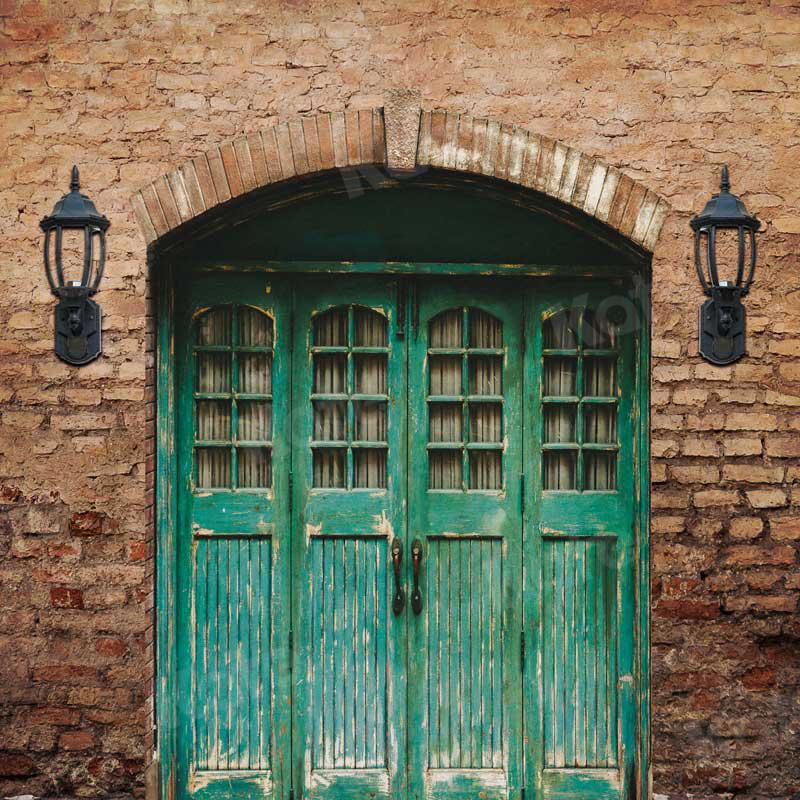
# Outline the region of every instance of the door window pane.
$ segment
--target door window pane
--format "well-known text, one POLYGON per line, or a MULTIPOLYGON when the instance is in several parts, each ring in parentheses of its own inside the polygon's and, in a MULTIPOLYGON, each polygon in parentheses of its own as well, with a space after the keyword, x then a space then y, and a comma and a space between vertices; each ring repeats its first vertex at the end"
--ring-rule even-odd
POLYGON ((542 418, 543 432, 542 477, 544 490, 612 491, 616 489, 616 465, 619 446, 617 433, 618 397, 617 379, 618 335, 614 326, 590 309, 569 309, 545 319, 543 323, 542 386, 542 418))
POLYGON ((502 395, 502 357, 496 356, 472 356, 469 360, 469 376, 470 384, 469 393, 475 395, 502 395))
POLYGON ((196 357, 196 391, 203 393, 229 393, 231 389, 231 354, 215 352, 197 352, 196 357))
POLYGON ((274 325, 272 317, 262 310, 247 306, 232 305, 211 309, 199 315, 195 322, 194 377, 194 428, 196 445, 207 442, 226 443, 225 447, 195 446, 195 485, 201 489, 271 488, 272 405, 271 401, 274 325), (262 447, 241 447, 242 442, 249 444, 263 443, 262 447), (242 398, 242 395, 259 395, 260 400, 242 398))
POLYGON ((584 361, 584 396, 590 396, 611 397, 616 395, 616 359, 603 357, 587 357, 584 361))
POLYGON ((582 338, 584 348, 589 349, 613 349, 616 345, 616 327, 602 315, 598 315, 591 309, 586 309, 583 316, 582 338))
POLYGON ((458 348, 462 346, 463 335, 462 331, 463 313, 461 309, 452 309, 439 315, 430 323, 429 342, 429 348, 458 348))
POLYGON ((238 449, 238 486, 245 488, 265 488, 271 486, 272 479, 271 474, 271 449, 264 447, 248 447, 238 449))
POLYGON ((470 488, 477 490, 500 490, 502 486, 502 460, 500 451, 470 451, 470 488))
POLYGON ((331 354, 318 353, 314 355, 314 392, 321 394, 342 394, 346 392, 347 355, 338 353, 331 354))
POLYGON ((204 447, 195 449, 195 467, 196 471, 195 480, 198 488, 206 488, 223 489, 231 486, 231 472, 230 468, 231 454, 230 448, 216 447, 204 447))
POLYGON ((469 348, 501 348, 503 344, 502 339, 502 323, 495 317, 478 309, 472 309, 469 314, 469 348))
POLYGON ((205 311, 197 320, 197 344, 204 346, 220 346, 229 347, 231 343, 231 329, 232 309, 229 305, 205 311))
POLYGON ((440 395, 449 396, 462 395, 462 357, 438 356, 431 355, 429 361, 430 379, 429 383, 431 395, 440 395))
POLYGON ((577 451, 570 450, 566 451, 549 451, 544 453, 543 462, 544 466, 543 475, 543 489, 548 490, 571 490, 576 488, 576 469, 577 451))
POLYGON ((388 322, 385 316, 376 311, 356 306, 346 306, 332 309, 316 316, 313 321, 314 340, 313 363, 313 437, 314 487, 326 489, 385 488, 388 451, 387 445, 388 385, 388 322), (342 444, 331 448, 331 443, 342 444))
POLYGON ((469 410, 470 432, 470 441, 474 443, 502 443, 502 406, 498 403, 471 403, 469 410))
POLYGON ((372 310, 361 308, 355 308, 353 312, 354 322, 354 339, 353 344, 358 347, 388 347, 388 324, 385 317, 372 310))
POLYGON ((617 441, 616 426, 616 405, 595 405, 585 406, 584 412, 585 416, 584 425, 584 442, 591 443, 611 444, 617 441))
POLYGON ((376 442, 386 442, 386 434, 387 403, 383 401, 353 401, 355 432, 355 439, 359 441, 376 442))
POLYGON ((546 356, 544 360, 544 379, 543 392, 544 396, 560 397, 576 395, 577 358, 567 358, 546 356))
POLYGON ((271 318, 260 310, 250 307, 241 307, 239 311, 239 344, 243 346, 254 347, 272 348, 274 331, 271 318))
POLYGON ((428 450, 429 488, 440 490, 502 490, 503 412, 502 398, 503 390, 503 363, 504 359, 502 321, 479 309, 463 307, 442 312, 431 320, 428 331, 428 450))
POLYGON ((338 488, 346 488, 346 456, 347 450, 343 448, 333 449, 327 448, 314 450, 313 456, 314 482, 314 487, 331 489, 338 488))
POLYGON ((313 405, 314 415, 314 442, 341 442, 346 440, 347 428, 347 403, 343 401, 314 401, 313 405))
POLYGON ((329 346, 346 347, 348 338, 348 316, 347 309, 335 309, 314 317, 314 344, 318 346, 329 346))
POLYGON ((238 391, 243 394, 270 394, 272 390, 272 354, 264 352, 265 353, 239 353, 238 358, 239 373, 238 380, 238 391))
POLYGON ((238 439, 244 441, 270 441, 272 437, 272 402, 252 401, 240 401, 238 405, 238 439))
POLYGON ((387 394, 387 356, 383 354, 372 355, 358 354, 354 357, 355 371, 355 394, 387 394))
POLYGON ((198 441, 229 441, 231 432, 231 402, 226 400, 197 400, 196 405, 196 429, 195 436, 198 441))
POLYGON ((434 443, 443 442, 462 442, 462 403, 432 403, 429 407, 429 441, 434 443))
POLYGON ((454 490, 462 488, 462 456, 460 450, 432 450, 429 454, 429 488, 436 490, 454 490))
POLYGON ((544 407, 544 443, 570 443, 577 442, 576 409, 575 405, 549 404, 544 407))
POLYGON ((616 489, 616 454, 611 452, 588 452, 584 455, 585 473, 584 481, 586 489, 607 491, 616 489))
POLYGON ((543 330, 543 345, 545 349, 577 349, 577 339, 576 330, 579 322, 568 312, 562 312, 545 319, 543 330))
POLYGON ((356 450, 354 454, 354 487, 359 488, 386 488, 386 461, 387 449, 377 449, 369 448, 356 450))

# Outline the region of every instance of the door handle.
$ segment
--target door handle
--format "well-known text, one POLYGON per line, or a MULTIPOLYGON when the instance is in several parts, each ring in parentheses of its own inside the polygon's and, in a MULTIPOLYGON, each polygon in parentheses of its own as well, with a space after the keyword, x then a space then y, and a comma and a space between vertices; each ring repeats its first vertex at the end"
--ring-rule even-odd
POLYGON ((391 555, 394 574, 395 590, 392 606, 393 612, 397 617, 402 613, 405 603, 405 594, 402 588, 401 583, 402 543, 399 538, 395 538, 392 542, 391 549, 391 555))
POLYGON ((415 615, 420 615, 422 608, 422 596, 419 587, 419 571, 423 556, 423 548, 420 539, 415 539, 412 544, 411 551, 414 584, 411 599, 412 609, 415 615))

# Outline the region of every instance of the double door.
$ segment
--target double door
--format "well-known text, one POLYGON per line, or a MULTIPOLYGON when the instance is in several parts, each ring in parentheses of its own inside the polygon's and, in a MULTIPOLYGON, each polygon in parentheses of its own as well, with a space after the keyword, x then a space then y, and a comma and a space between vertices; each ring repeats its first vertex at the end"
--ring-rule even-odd
POLYGON ((200 277, 180 305, 177 430, 180 474, 177 613, 178 727, 177 795, 196 797, 416 798, 518 798, 525 787, 544 796, 563 793, 574 779, 591 796, 619 794, 626 779, 620 745, 633 718, 620 712, 619 568, 629 571, 630 516, 618 486, 625 407, 618 378, 622 360, 618 340, 584 341, 585 312, 538 330, 529 295, 504 280, 328 276, 293 279, 245 275, 200 277), (604 360, 611 371, 596 375, 604 360))

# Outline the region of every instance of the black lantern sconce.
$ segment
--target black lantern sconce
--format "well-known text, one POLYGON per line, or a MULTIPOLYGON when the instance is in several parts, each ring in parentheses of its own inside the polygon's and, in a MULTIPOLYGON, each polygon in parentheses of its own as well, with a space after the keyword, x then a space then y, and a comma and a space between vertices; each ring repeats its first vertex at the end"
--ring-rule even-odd
POLYGON ((55 351, 58 357, 71 365, 83 365, 98 357, 102 351, 101 338, 101 308, 91 298, 96 292, 102 279, 106 251, 105 234, 110 224, 108 219, 98 212, 93 202, 80 192, 78 168, 74 165, 71 176, 70 191, 55 204, 52 214, 41 219, 40 226, 45 235, 44 244, 44 266, 51 290, 59 299, 55 312, 55 351), (83 234, 83 259, 80 280, 65 275, 63 252, 65 231, 83 234))
POLYGON ((715 365, 725 365, 735 362, 746 353, 746 311, 740 300, 748 293, 753 280, 756 264, 756 245, 755 234, 760 226, 760 221, 748 212, 743 202, 735 195, 731 194, 728 169, 725 165, 722 170, 720 192, 713 195, 701 213, 693 218, 690 224, 695 233, 695 264, 699 280, 705 293, 710 298, 700 307, 699 332, 699 351, 702 357, 715 365), (718 256, 721 231, 735 233, 735 279, 721 281, 718 266, 718 256))

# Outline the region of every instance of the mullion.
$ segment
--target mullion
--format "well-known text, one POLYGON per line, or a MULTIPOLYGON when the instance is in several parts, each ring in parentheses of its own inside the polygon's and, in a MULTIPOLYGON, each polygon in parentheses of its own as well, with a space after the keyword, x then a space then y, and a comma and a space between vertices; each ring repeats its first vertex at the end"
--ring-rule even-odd
POLYGON ((348 308, 347 354, 346 359, 346 388, 347 400, 346 413, 347 417, 345 434, 347 443, 346 460, 346 488, 354 488, 354 460, 352 446, 354 431, 354 411, 352 395, 354 394, 354 365, 353 348, 355 344, 355 330, 354 309, 351 304, 348 308))
POLYGON ((212 352, 210 353, 219 352, 229 352, 232 348, 228 345, 195 345, 193 350, 197 353, 212 352))
POLYGON ((231 403, 231 486, 234 490, 238 488, 238 403, 236 395, 239 387, 239 362, 237 349, 239 337, 238 320, 238 305, 232 305, 231 322, 232 326, 231 337, 231 390, 232 394, 231 403))
POLYGON ((490 395, 470 394, 466 396, 466 400, 477 403, 488 403, 501 404, 505 401, 503 395, 490 395))
POLYGON ((461 450, 462 462, 462 491, 469 490, 469 455, 466 446, 469 440, 470 421, 468 395, 469 397, 469 355, 468 351, 469 343, 469 312, 467 307, 463 307, 462 312, 461 330, 462 358, 462 393, 463 397, 462 404, 462 427, 461 436, 462 446, 461 450))
MULTIPOLYGON (((232 346, 239 352, 244 353, 255 353, 274 354, 274 348, 266 346, 256 345, 236 345, 232 346)), ((237 335, 238 337, 238 330, 237 335)))

